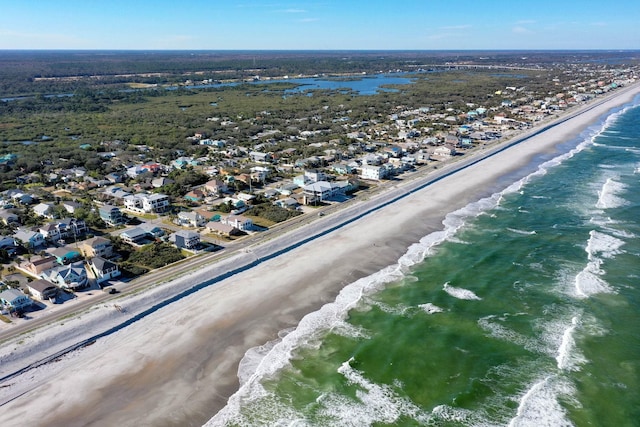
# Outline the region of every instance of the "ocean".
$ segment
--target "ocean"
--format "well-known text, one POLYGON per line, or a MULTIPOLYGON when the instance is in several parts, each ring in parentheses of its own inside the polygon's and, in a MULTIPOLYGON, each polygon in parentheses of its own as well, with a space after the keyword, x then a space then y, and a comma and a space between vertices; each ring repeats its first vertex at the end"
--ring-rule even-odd
POLYGON ((563 143, 553 158, 538 157, 524 178, 511 182, 505 177, 504 190, 447 215, 441 231, 428 235, 412 246, 397 263, 345 287, 334 302, 306 316, 294 330, 282 331, 280 339, 249 351, 240 365, 241 388, 207 426, 640 426, 640 133, 640 101, 611 112, 576 138, 563 143))

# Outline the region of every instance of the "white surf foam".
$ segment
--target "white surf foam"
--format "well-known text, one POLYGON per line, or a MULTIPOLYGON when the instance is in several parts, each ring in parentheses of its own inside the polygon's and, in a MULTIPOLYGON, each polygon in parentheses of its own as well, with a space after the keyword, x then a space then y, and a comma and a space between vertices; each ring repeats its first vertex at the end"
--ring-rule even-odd
POLYGON ((506 228, 510 231, 517 234, 526 235, 535 235, 536 233, 536 231, 535 230, 531 231, 522 230, 511 228, 506 228))
POLYGON ((357 386, 356 399, 348 399, 332 394, 327 395, 321 402, 323 408, 318 412, 322 416, 332 421, 331 425, 350 426, 368 426, 378 424, 391 424, 396 422, 402 417, 408 417, 420 423, 426 422, 429 415, 409 400, 398 395, 391 386, 375 383, 369 380, 359 371, 351 366, 353 358, 339 366, 338 372, 351 384, 357 386))
POLYGON ((539 347, 534 339, 529 338, 510 329, 497 321, 501 320, 495 315, 491 315, 479 319, 478 324, 483 330, 487 332, 489 336, 498 339, 519 345, 533 352, 539 351, 539 347))
POLYGON ((554 376, 550 376, 536 383, 521 397, 516 416, 509 422, 509 427, 568 427, 573 426, 572 422, 567 418, 567 414, 564 408, 558 402, 558 397, 571 396, 574 392, 573 388, 569 383, 554 376))
POLYGON ((572 318, 571 325, 564 331, 561 343, 558 349, 558 354, 556 358, 558 370, 577 370, 577 362, 582 360, 576 357, 574 333, 579 323, 579 318, 576 316, 572 318))
POLYGON ((581 298, 585 298, 598 293, 610 293, 614 292, 610 285, 600 277, 605 273, 601 267, 604 258, 611 258, 620 252, 620 248, 625 242, 607 234, 592 230, 585 251, 587 252, 588 262, 584 269, 575 276, 575 288, 577 296, 581 298))
POLYGON ((425 312, 429 314, 432 314, 444 312, 444 309, 434 304, 430 303, 426 303, 418 306, 420 308, 425 312))
POLYGON ((456 287, 450 286, 447 282, 443 286, 443 290, 453 297, 464 300, 480 300, 482 299, 473 292, 467 289, 456 287))
POLYGON ((608 209, 617 208, 626 205, 628 202, 619 195, 624 192, 627 188, 624 184, 617 181, 613 178, 608 178, 602 187, 598 194, 599 195, 596 207, 600 209, 608 209))

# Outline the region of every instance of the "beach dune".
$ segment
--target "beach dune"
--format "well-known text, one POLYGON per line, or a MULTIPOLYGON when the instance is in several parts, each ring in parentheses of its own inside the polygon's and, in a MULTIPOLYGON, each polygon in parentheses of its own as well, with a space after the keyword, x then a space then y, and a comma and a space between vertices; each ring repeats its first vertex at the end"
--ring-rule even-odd
MULTIPOLYGON (((639 90, 637 85, 619 91, 607 100, 562 123, 452 174, 438 170, 444 177, 431 184, 338 229, 183 298, 88 346, 10 380, 0 391, 2 420, 6 425, 55 426, 116 425, 127 426, 201 426, 222 408, 239 386, 237 375, 239 362, 248 350, 277 339, 279 332, 295 327, 303 316, 332 301, 344 286, 394 263, 414 243, 424 236, 442 229, 442 221, 446 214, 504 188, 504 176, 512 177, 535 166, 531 162, 538 153, 553 154, 557 145, 577 136, 590 124, 615 107, 630 102, 639 90)), ((408 183, 398 182, 387 195, 406 192, 408 183)), ((374 206, 377 200, 356 201, 353 206, 374 206)), ((337 220, 339 213, 333 213, 322 219, 326 224, 337 220)), ((81 319, 68 321, 68 328, 83 324, 81 319)), ((17 343, 10 343, 18 354, 21 350, 17 343)), ((204 269, 199 275, 215 274, 204 269)))

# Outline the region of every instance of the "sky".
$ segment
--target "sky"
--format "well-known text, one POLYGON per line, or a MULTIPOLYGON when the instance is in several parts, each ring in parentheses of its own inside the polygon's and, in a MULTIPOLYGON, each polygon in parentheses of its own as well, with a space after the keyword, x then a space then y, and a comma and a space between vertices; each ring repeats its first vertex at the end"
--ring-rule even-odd
POLYGON ((0 49, 241 50, 405 50, 494 49, 640 49, 640 0, 536 0, 368 0, 270 1, 238 0, 0 0, 0 49))

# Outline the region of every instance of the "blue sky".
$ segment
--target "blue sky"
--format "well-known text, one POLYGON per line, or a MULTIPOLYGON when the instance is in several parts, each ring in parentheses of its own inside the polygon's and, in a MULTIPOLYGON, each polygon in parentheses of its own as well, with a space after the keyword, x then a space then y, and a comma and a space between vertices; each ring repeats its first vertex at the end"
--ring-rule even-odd
POLYGON ((334 0, 305 1, 205 0, 0 0, 0 49, 271 49, 349 50, 354 49, 588 49, 640 49, 640 0, 613 0, 605 1, 583 0, 496 0, 392 0, 388 1, 334 0))

